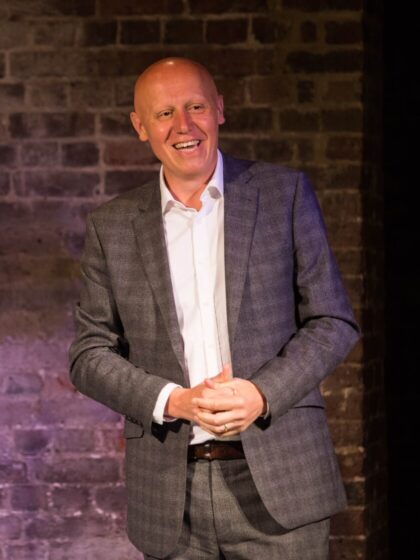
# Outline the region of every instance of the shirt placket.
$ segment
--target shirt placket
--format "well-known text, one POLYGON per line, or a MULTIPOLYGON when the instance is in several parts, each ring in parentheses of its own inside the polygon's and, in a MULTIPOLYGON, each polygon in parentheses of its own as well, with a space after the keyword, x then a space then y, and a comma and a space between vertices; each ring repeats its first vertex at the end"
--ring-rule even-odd
POLYGON ((206 365, 206 377, 212 377, 221 371, 221 362, 214 302, 214 271, 212 270, 208 228, 209 215, 214 207, 214 201, 208 196, 203 199, 203 207, 196 216, 194 221, 192 234, 193 246, 193 251, 196 275, 198 302, 200 313, 202 333, 202 341, 206 365))

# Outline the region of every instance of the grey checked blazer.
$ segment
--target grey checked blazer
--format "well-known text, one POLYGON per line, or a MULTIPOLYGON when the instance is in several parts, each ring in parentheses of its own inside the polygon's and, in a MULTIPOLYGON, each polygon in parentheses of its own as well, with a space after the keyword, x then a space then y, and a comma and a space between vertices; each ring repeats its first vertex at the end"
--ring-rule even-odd
MULTIPOLYGON (((259 420, 241 435, 248 464, 261 497, 272 516, 285 528, 292 528, 327 517, 345 507, 345 496, 326 422, 323 400, 318 389, 319 382, 341 362, 358 338, 358 329, 326 238, 325 229, 315 195, 303 174, 281 166, 238 160, 224 155, 225 193, 225 251, 228 324, 234 376, 253 379, 266 396, 271 413, 267 421, 259 420)), ((118 197, 94 211, 88 219, 86 244, 82 264, 84 286, 76 313, 77 335, 70 352, 72 382, 80 391, 125 416, 126 458, 126 481, 128 492, 128 535, 137 548, 153 556, 165 556, 174 549, 181 531, 185 494, 189 423, 180 420, 160 426, 152 421, 152 413, 159 391, 169 381, 189 386, 183 356, 183 344, 177 320, 163 231, 159 186, 157 179, 118 197)))

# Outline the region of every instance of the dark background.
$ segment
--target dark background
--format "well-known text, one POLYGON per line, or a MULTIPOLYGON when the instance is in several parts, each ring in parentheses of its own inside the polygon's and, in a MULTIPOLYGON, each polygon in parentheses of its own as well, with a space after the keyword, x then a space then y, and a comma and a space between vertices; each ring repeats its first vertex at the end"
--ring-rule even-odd
POLYGON ((419 434, 418 430, 419 402, 418 379, 419 350, 418 319, 420 311, 420 271, 417 263, 419 254, 419 211, 415 199, 419 187, 417 170, 418 150, 418 88, 415 84, 418 61, 416 42, 418 31, 418 22, 401 9, 387 9, 385 13, 384 32, 385 73, 384 86, 384 122, 385 128, 384 159, 385 209, 386 355, 385 369, 386 378, 389 478, 389 533, 391 559, 407 558, 417 548, 418 528, 417 502, 419 486, 418 474, 420 466, 418 451, 419 434))

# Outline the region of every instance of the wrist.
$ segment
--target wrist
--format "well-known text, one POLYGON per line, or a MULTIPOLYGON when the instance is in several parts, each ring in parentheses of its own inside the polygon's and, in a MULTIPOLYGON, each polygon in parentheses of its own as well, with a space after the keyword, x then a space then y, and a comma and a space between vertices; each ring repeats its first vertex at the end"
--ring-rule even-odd
POLYGON ((167 401, 164 412, 165 416, 176 418, 180 417, 180 408, 179 404, 181 395, 187 390, 180 387, 176 387, 170 394, 167 401))

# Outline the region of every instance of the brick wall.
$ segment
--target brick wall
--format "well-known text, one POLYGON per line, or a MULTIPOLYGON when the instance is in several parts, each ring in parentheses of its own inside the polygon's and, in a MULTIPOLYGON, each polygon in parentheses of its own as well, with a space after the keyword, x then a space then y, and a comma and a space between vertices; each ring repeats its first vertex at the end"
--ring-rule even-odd
POLYGON ((0 438, 0 560, 39 560, 140 558, 124 535, 123 443, 119 416, 75 393, 68 380, 66 351, 73 335, 72 312, 78 293, 78 258, 83 244, 85 213, 108 198, 149 178, 158 167, 150 151, 131 130, 128 116, 135 77, 151 62, 166 55, 186 55, 204 63, 214 75, 225 97, 227 121, 222 130, 222 146, 234 155, 280 162, 307 170, 315 184, 325 215, 332 243, 366 338, 324 386, 330 422, 349 496, 350 508, 333 519, 332 559, 383 559, 386 552, 376 545, 383 525, 381 388, 382 384, 380 283, 382 262, 376 256, 381 245, 381 182, 371 117, 377 120, 379 75, 371 76, 368 89, 367 60, 375 60, 369 33, 377 28, 377 12, 363 10, 361 0, 79 0, 5 0, 0 5, 0 438))

